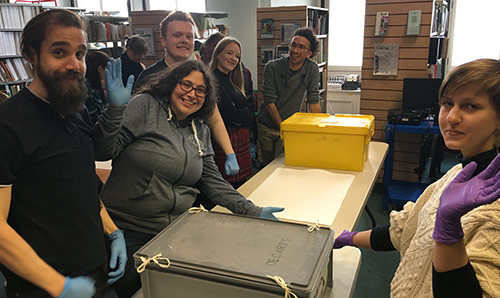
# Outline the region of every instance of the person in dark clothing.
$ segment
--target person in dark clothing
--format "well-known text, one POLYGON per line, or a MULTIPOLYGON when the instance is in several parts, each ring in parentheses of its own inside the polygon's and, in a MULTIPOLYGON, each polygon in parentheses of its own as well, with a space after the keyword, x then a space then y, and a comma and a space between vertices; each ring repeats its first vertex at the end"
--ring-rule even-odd
POLYGON ((146 67, 141 62, 148 50, 148 46, 145 39, 138 35, 133 35, 130 37, 126 36, 126 49, 125 53, 121 55, 122 71, 122 75, 123 85, 125 86, 130 75, 134 75, 134 84, 139 75, 146 67))
POLYGON ((0 106, 0 205, 0 269, 5 276, 7 297, 29 297, 36 298, 63 297, 105 297, 108 285, 123 276, 127 256, 123 232, 117 228, 100 202, 98 191, 90 118, 83 106, 87 96, 84 78, 87 44, 84 24, 80 16, 68 10, 58 9, 45 11, 31 19, 23 30, 21 45, 23 55, 34 67, 34 77, 32 83, 0 106), (109 236, 110 246, 110 260, 108 264, 105 246, 105 234, 109 236))
MULTIPOLYGON (((142 87, 151 83, 150 76, 167 69, 171 67, 176 63, 183 62, 191 58, 194 50, 194 36, 195 24, 190 14, 180 11, 173 11, 163 19, 160 25, 161 43, 165 50, 165 56, 160 60, 143 71, 139 76, 134 87, 134 92, 142 87)), ((227 174, 235 175, 239 170, 239 166, 223 121, 216 106, 211 116, 206 119, 213 135, 219 145, 223 148, 226 155, 225 170, 227 174)))
POLYGON ((243 83, 243 78, 241 60, 241 44, 234 38, 226 37, 219 42, 215 48, 212 61, 210 67, 217 81, 219 87, 217 91, 218 99, 218 107, 229 135, 240 169, 239 173, 235 175, 225 175, 224 170, 225 153, 214 141, 215 160, 225 180, 229 181, 236 188, 243 184, 248 177, 252 175, 252 165, 250 151, 250 146, 249 129, 255 125, 255 114, 252 107, 246 98, 243 83))
POLYGON ((408 202, 400 212, 392 211, 390 217, 390 225, 363 232, 353 232, 345 231, 338 236, 334 244, 334 249, 348 245, 369 248, 376 250, 398 250, 401 255, 401 261, 391 283, 391 297, 469 297, 500 297, 500 199, 500 174, 496 174, 500 167, 499 145, 500 127, 500 61, 491 59, 480 59, 459 66, 452 70, 443 81, 439 91, 440 108, 439 117, 439 126, 445 143, 448 148, 460 151, 459 157, 460 163, 451 169, 440 179, 429 186, 415 202, 408 202))
POLYGON ((90 115, 91 121, 92 123, 96 123, 98 118, 108 105, 107 94, 104 78, 104 74, 108 60, 111 58, 105 53, 100 51, 95 51, 88 54, 86 58, 87 71, 85 75, 86 79, 87 93, 87 98, 85 105, 90 115))
MULTIPOLYGON (((214 202, 229 209, 234 213, 275 219, 273 212, 280 212, 282 208, 260 207, 255 205, 236 191, 221 177, 213 158, 214 153, 210 142, 210 130, 203 120, 210 115, 216 104, 213 81, 210 72, 198 60, 188 60, 152 77, 154 84, 145 87, 126 104, 127 99, 120 105, 110 105, 94 128, 94 136, 97 160, 113 159, 113 168, 101 194, 102 199, 108 208, 110 214, 120 228, 124 229, 129 255, 133 253, 191 207, 198 193, 202 191, 214 202)), ((116 283, 115 291, 119 297, 131 297, 140 287, 140 278, 134 267, 134 261, 130 256, 124 277, 116 283)))

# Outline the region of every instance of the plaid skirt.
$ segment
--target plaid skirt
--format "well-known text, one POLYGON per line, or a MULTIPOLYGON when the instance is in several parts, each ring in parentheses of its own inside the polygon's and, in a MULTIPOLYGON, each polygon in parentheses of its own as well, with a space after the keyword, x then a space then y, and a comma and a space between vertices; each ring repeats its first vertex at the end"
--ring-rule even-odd
POLYGON ((224 179, 230 183, 241 182, 253 174, 251 156, 250 147, 249 130, 245 128, 226 127, 230 138, 231 144, 236 156, 240 169, 240 171, 235 175, 225 175, 225 166, 226 154, 212 137, 212 142, 215 154, 215 161, 224 179))

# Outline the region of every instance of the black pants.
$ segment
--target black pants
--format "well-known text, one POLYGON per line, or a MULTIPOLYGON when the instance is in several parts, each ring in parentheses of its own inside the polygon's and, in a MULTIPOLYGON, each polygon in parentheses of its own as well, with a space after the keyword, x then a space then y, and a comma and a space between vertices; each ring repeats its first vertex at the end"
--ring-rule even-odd
MULTIPOLYGON (((87 276, 95 280, 96 294, 92 297, 97 298, 106 298, 107 288, 107 279, 106 270, 107 266, 103 265, 98 268, 87 273, 81 275, 87 276)), ((38 288, 36 289, 16 289, 10 288, 8 282, 5 289, 6 291, 7 298, 52 298, 48 293, 43 290, 38 288)))

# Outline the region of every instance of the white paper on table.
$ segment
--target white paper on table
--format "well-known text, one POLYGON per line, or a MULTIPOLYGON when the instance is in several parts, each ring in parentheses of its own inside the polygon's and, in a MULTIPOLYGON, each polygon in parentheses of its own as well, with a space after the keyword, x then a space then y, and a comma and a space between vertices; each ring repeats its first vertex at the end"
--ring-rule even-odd
POLYGON ((256 189, 252 193, 248 198, 253 201, 256 205, 263 206, 285 207, 284 211, 275 214, 278 218, 309 222, 314 223, 318 221, 321 224, 328 225, 332 224, 354 178, 354 174, 341 174, 322 169, 316 169, 278 168, 256 189))

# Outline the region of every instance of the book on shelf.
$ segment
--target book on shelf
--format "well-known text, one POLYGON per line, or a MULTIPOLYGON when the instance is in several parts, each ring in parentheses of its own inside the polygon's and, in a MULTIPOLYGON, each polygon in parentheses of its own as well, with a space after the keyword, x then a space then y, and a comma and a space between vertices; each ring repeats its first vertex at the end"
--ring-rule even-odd
POLYGON ((3 42, 0 42, 0 56, 17 55, 19 55, 20 51, 20 41, 22 32, 18 31, 0 31, 0 40, 3 42))
POLYGON ((260 38, 265 39, 274 38, 274 19, 270 18, 265 18, 261 20, 260 38))
POLYGON ((324 50, 324 40, 322 39, 319 40, 318 51, 313 59, 319 64, 320 64, 326 61, 326 56, 324 50))
POLYGON ((30 64, 23 58, 11 58, 9 59, 4 59, 0 60, 0 80, 3 82, 9 82, 27 80, 33 76, 33 73, 30 64))
POLYGON ((328 34, 328 11, 319 10, 313 9, 309 9, 308 12, 307 27, 310 27, 316 35, 321 35, 328 34))
POLYGON ((15 84, 11 85, 5 84, 1 86, 0 91, 4 92, 5 93, 10 97, 14 95, 20 91, 24 88, 24 83, 19 83, 21 84, 15 84))
POLYGON ((265 65, 267 62, 274 59, 275 47, 271 45, 272 46, 261 46, 261 64, 265 65))
POLYGON ((0 5, 0 29, 18 29, 23 28, 30 19, 41 12, 41 6, 37 5, 0 5))
POLYGON ((447 35, 448 27, 448 21, 449 15, 448 2, 441 0, 437 0, 434 2, 434 6, 431 25, 431 31, 433 35, 447 35))
POLYGON ((89 42, 110 41, 116 41, 123 40, 125 35, 129 34, 129 29, 127 25, 123 24, 115 24, 108 22, 93 21, 88 24, 87 30, 89 42))

